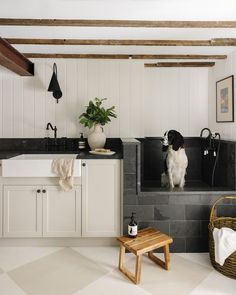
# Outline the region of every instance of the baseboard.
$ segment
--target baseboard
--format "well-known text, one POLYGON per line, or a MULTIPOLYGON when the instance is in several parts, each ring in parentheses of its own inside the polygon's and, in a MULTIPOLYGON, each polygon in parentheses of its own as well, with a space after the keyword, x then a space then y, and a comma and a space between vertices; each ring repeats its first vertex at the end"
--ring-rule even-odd
POLYGON ((99 247, 104 246, 118 246, 118 242, 117 242, 116 238, 1 238, 0 241, 0 247, 13 246, 40 246, 71 247, 89 246, 91 247, 95 246, 99 247))

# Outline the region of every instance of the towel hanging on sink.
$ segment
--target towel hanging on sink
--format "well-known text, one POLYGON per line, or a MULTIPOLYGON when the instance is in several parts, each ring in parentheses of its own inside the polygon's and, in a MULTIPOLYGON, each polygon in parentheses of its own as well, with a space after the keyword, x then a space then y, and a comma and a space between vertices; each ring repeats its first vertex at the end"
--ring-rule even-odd
POLYGON ((62 190, 64 191, 68 191, 72 189, 74 185, 74 176, 73 178, 74 170, 74 159, 66 159, 60 158, 62 159, 57 159, 53 160, 52 165, 52 172, 56 174, 60 178, 59 180, 59 184, 62 190))

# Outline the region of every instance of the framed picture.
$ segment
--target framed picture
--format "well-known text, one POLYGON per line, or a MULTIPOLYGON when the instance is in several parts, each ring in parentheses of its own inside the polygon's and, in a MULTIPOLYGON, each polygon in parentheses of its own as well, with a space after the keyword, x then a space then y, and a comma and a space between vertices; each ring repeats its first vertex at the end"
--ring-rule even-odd
POLYGON ((216 122, 234 122, 234 76, 232 75, 216 82, 216 122))

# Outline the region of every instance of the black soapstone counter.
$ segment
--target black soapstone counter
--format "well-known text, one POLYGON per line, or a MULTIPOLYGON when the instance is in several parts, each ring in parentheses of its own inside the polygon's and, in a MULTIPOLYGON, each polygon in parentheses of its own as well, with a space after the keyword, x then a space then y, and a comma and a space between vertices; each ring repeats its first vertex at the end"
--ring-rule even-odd
POLYGON ((78 154, 77 158, 82 159, 123 159, 122 143, 119 138, 107 138, 105 148, 111 149, 111 150, 117 152, 113 155, 94 155, 89 152, 89 147, 86 140, 86 148, 82 151, 78 149, 78 138, 60 138, 56 139, 50 138, 39 138, 41 139, 33 138, 0 138, 0 159, 7 159, 18 155, 25 154, 78 154))

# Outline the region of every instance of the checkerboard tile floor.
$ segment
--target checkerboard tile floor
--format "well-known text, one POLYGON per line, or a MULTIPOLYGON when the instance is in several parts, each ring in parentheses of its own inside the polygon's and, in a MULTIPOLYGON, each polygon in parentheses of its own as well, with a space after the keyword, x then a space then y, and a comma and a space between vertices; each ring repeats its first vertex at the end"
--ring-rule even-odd
MULTIPOLYGON (((143 257, 142 265, 141 284, 135 285, 131 282, 121 273, 117 270, 119 251, 117 247, 79 247, 75 248, 65 247, 0 247, 0 295, 89 295, 93 294, 100 295, 132 294, 137 295, 163 294, 167 295, 171 294, 180 295, 236 295, 236 281, 223 276, 214 270, 210 264, 208 253, 180 254, 171 254, 171 270, 167 272, 145 257, 143 257)), ((131 254, 126 254, 126 263, 129 268, 134 268, 134 256, 131 254)))

